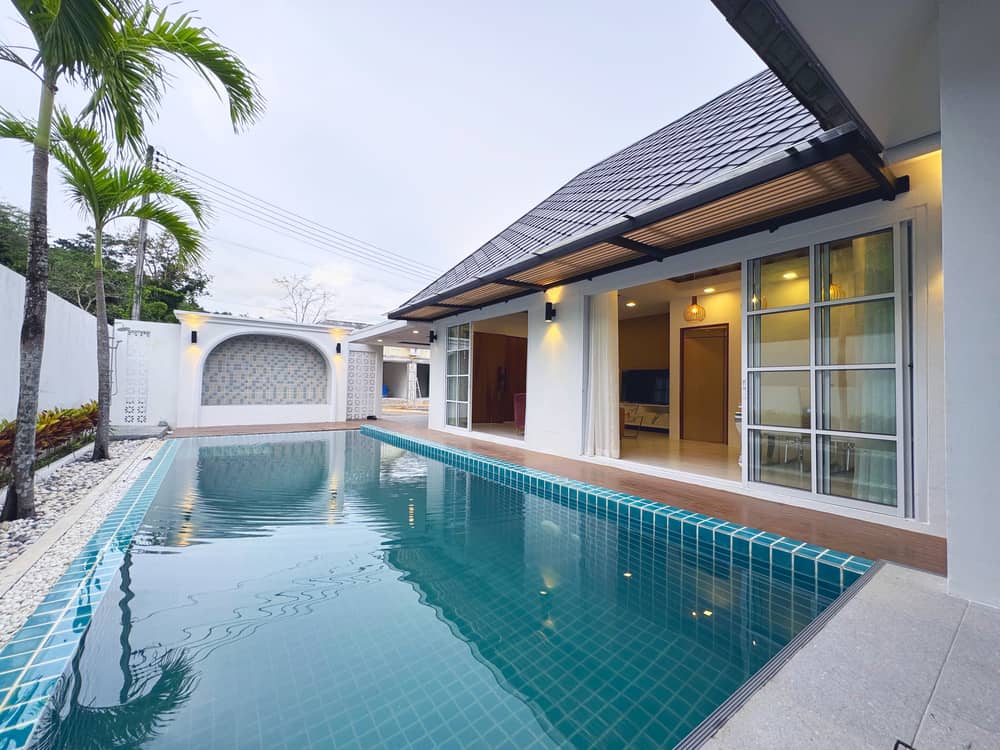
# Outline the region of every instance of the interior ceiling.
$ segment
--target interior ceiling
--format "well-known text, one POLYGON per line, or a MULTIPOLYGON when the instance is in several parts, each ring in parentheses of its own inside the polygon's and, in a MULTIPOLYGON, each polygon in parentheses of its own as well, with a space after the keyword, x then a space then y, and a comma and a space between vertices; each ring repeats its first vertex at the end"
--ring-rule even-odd
POLYGON ((937 24, 938 20, 937 0, 840 0, 836 2, 817 2, 813 0, 777 0, 777 4, 865 122, 886 149, 940 131, 940 116, 937 24))
POLYGON ((705 298, 715 294, 740 290, 741 274, 739 270, 720 273, 695 274, 679 279, 663 280, 619 290, 619 319, 628 319, 667 314, 671 301, 680 299, 687 303, 693 295, 705 298), (637 302, 635 307, 626 307, 629 301, 637 302), (715 292, 705 293, 705 288, 713 288, 715 292))
POLYGON ((478 320, 473 323, 473 329, 475 333, 495 333, 524 338, 528 337, 528 313, 525 311, 483 320, 478 320))
POLYGON ((376 327, 370 335, 362 337, 351 337, 353 342, 379 346, 394 346, 410 348, 429 348, 429 335, 432 328, 430 324, 411 321, 403 325, 401 320, 398 325, 390 326, 381 325, 376 327))

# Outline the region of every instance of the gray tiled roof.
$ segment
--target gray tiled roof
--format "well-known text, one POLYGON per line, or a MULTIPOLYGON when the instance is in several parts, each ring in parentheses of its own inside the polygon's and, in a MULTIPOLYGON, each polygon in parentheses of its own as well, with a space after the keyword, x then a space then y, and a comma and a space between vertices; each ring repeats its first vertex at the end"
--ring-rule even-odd
POLYGON ((588 168, 405 303, 406 308, 529 256, 532 252, 585 231, 621 215, 636 212, 679 191, 686 190, 769 153, 803 141, 823 132, 818 122, 783 85, 771 71, 767 69, 670 124, 588 168))

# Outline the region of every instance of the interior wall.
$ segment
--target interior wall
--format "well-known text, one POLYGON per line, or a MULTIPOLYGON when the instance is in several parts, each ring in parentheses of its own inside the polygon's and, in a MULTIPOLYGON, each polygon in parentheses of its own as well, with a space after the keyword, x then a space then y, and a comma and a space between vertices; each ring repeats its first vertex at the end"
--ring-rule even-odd
POLYGON ((408 372, 407 374, 408 362, 383 361, 383 381, 384 385, 383 392, 385 392, 385 386, 388 390, 387 397, 392 398, 406 398, 407 394, 408 372))
POLYGON ((619 370, 656 369, 670 369, 670 315, 646 316, 619 320, 619 370))
POLYGON ((527 392, 527 338, 475 331, 473 335, 472 392, 472 418, 474 423, 498 423, 514 421, 514 394, 527 392))
MULTIPOLYGON (((740 445, 740 434, 731 417, 741 403, 741 335, 741 295, 739 291, 730 291, 698 296, 698 303, 706 309, 705 321, 690 323, 684 320, 683 314, 691 299, 685 296, 670 301, 670 362, 680 363, 680 330, 687 327, 715 325, 729 323, 728 414, 727 420, 729 445, 740 445)), ((681 379, 679 369, 675 377, 670 377, 670 435, 680 437, 680 405, 681 379)))
POLYGON ((430 364, 419 362, 416 365, 416 371, 418 386, 418 397, 425 399, 430 397, 430 364))
POLYGON ((523 338, 528 338, 528 313, 519 313, 474 322, 474 332, 492 333, 523 338))

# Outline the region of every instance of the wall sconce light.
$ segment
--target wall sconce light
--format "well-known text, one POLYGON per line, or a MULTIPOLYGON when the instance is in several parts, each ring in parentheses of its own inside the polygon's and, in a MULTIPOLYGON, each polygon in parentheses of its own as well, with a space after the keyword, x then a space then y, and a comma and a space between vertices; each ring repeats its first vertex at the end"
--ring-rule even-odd
POLYGON ((556 309, 555 305, 551 302, 546 301, 545 306, 545 320, 548 324, 554 321, 556 317, 556 309))
POLYGON ((190 334, 190 340, 191 344, 197 344, 198 336, 197 337, 197 332, 196 330, 192 330, 190 334))
POLYGON ((342 350, 342 345, 339 341, 338 343, 337 341, 335 349, 337 355, 341 354, 342 350))
POLYGON ((438 337, 435 331, 432 329, 429 333, 429 343, 433 344, 437 341, 438 337))
POLYGON ((692 296, 690 305, 685 308, 683 315, 685 321, 690 322, 699 322, 704 320, 706 316, 706 311, 704 307, 698 304, 697 300, 697 296, 692 296))

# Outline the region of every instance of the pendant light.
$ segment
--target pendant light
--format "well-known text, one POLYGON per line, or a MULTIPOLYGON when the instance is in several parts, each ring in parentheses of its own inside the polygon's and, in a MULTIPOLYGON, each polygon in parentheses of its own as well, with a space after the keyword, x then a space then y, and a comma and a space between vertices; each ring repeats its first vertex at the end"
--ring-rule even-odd
POLYGON ((706 311, 704 307, 698 304, 697 297, 696 295, 691 297, 691 304, 685 308, 683 316, 685 321, 690 322, 699 322, 704 320, 706 316, 706 311))

